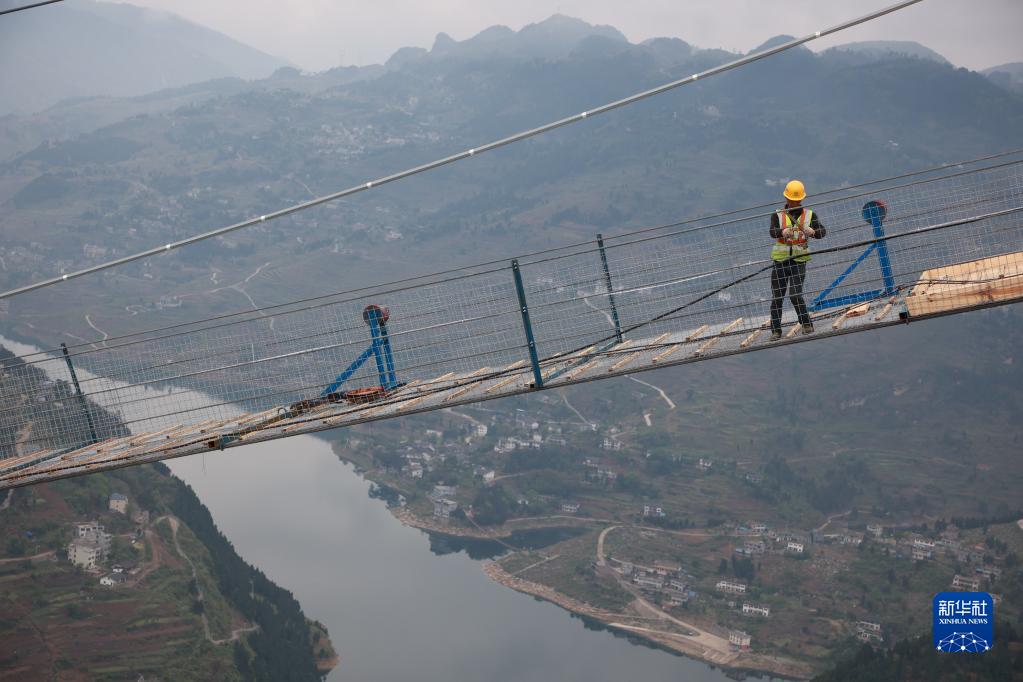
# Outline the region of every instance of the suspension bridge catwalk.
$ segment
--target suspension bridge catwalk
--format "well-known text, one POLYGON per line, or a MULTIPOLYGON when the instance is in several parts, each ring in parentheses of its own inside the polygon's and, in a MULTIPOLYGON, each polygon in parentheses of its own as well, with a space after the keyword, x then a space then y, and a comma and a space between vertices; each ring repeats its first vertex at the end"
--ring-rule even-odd
POLYGON ((821 193, 809 202, 828 228, 810 260, 804 292, 816 329, 807 335, 787 311, 782 339, 773 341, 769 332, 771 245, 766 226, 775 207, 762 206, 606 237, 517 259, 118 337, 0 361, 0 485, 2 489, 575 384, 1000 305, 1023 300, 1023 152, 1008 153, 821 193))

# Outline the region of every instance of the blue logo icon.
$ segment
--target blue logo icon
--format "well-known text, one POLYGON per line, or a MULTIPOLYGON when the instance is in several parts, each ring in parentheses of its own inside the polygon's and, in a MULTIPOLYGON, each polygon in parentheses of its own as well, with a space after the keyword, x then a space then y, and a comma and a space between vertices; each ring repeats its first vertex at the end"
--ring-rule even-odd
POLYGON ((936 595, 933 601, 933 642, 936 650, 947 653, 982 653, 988 651, 993 645, 994 604, 991 595, 985 592, 944 592, 936 595))

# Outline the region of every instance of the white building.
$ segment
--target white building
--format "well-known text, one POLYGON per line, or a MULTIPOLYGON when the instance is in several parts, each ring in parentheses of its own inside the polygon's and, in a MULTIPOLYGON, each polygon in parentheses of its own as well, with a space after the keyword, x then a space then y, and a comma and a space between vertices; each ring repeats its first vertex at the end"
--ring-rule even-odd
POLYGON ((798 554, 802 554, 804 551, 804 547, 803 543, 795 542, 791 541, 787 543, 786 550, 798 554))
POLYGON ((857 624, 857 629, 876 633, 880 633, 881 629, 881 625, 878 623, 866 621, 859 621, 857 624))
POLYGON ((435 500, 443 498, 451 498, 455 496, 457 488, 456 486, 444 485, 438 484, 434 486, 433 490, 430 494, 430 497, 435 500))
POLYGON ((476 435, 479 437, 485 437, 488 432, 488 427, 484 424, 480 423, 476 425, 476 435))
POLYGON ((643 510, 643 516, 646 517, 660 518, 664 518, 666 515, 662 508, 658 506, 644 505, 643 510))
POLYGON ((91 522, 80 522, 73 525, 72 533, 74 538, 87 538, 91 536, 105 532, 105 527, 97 522, 93 521, 91 522))
POLYGON ((109 509, 122 514, 127 514, 128 499, 125 495, 115 492, 110 495, 109 502, 109 509))
POLYGON ((572 514, 578 513, 580 505, 576 503, 563 503, 561 506, 561 510, 563 513, 572 514))
POLYGON ((99 543, 87 540, 76 539, 71 542, 68 547, 68 557, 70 562, 85 569, 90 570, 96 568, 99 563, 105 558, 106 551, 99 543))
POLYGON ((736 594, 745 594, 747 587, 745 584, 723 580, 716 583, 716 589, 719 591, 736 594))
POLYGON ((638 574, 633 576, 633 582, 641 588, 647 588, 659 590, 663 588, 664 584, 664 580, 658 575, 638 574))
POLYGON ((74 524, 72 530, 73 539, 68 547, 68 558, 71 563, 86 569, 93 569, 107 557, 112 541, 112 536, 105 532, 104 526, 94 522, 82 522, 74 524))
POLYGON ((955 574, 952 583, 952 587, 958 589, 968 591, 978 591, 980 587, 980 579, 976 578, 962 576, 955 574))
POLYGON ((709 459, 700 458, 698 464, 698 468, 704 471, 711 469, 713 465, 713 461, 709 459))
POLYGON ((744 603, 742 609, 743 615, 769 617, 770 613, 770 607, 764 606, 759 606, 749 603, 744 603))
POLYGON ((117 572, 104 576, 100 580, 100 584, 109 587, 122 584, 127 581, 127 576, 122 572, 117 572))
POLYGON ((729 631, 729 642, 734 648, 745 651, 750 649, 751 641, 751 636, 743 631, 729 631))
POLYGON ((441 518, 449 518, 452 512, 453 512, 458 508, 458 504, 453 500, 441 498, 434 501, 434 516, 441 518))

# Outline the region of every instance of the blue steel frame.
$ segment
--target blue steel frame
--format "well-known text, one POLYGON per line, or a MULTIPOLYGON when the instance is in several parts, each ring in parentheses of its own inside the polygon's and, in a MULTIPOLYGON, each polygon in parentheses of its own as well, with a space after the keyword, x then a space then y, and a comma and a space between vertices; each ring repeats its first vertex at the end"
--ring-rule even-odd
POLYGON ((355 359, 322 393, 320 397, 325 397, 335 392, 368 360, 371 355, 375 357, 375 361, 381 387, 389 391, 399 386, 395 374, 393 359, 385 321, 380 308, 376 306, 370 306, 366 308, 364 316, 371 329, 372 344, 355 359))
POLYGON ((895 291, 895 284, 883 228, 883 223, 888 213, 884 202, 873 200, 866 203, 862 210, 862 218, 872 226, 875 239, 881 240, 873 243, 838 277, 816 297, 809 307, 813 311, 849 305, 874 299, 880 296, 894 295, 895 291), (875 251, 877 252, 885 288, 840 296, 832 298, 827 298, 845 279, 850 273, 875 251))

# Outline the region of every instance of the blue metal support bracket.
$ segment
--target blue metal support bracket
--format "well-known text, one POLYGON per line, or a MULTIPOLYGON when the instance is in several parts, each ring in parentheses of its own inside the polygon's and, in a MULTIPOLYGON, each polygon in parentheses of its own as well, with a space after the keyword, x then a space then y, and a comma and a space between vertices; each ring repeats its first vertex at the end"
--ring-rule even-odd
POLYGON ((365 350, 322 392, 321 397, 326 397, 338 391, 341 386, 358 371, 370 356, 374 357, 380 385, 384 389, 388 391, 392 390, 398 386, 390 343, 386 326, 387 316, 386 309, 376 305, 370 305, 365 308, 363 312, 364 321, 370 326, 372 341, 371 345, 365 350))
POLYGON ((609 304, 615 331, 616 339, 617 343, 622 343, 622 334, 620 321, 617 310, 612 282, 610 273, 602 234, 597 233, 597 242, 601 260, 605 282, 608 293, 609 304))
POLYGON ((887 212, 886 206, 882 201, 872 200, 865 204, 862 210, 862 218, 872 226, 875 239, 881 240, 870 244, 860 256, 840 275, 819 294, 809 306, 814 311, 853 304, 873 299, 883 295, 892 295, 895 291, 895 285, 883 225, 887 212), (827 298, 846 278, 854 270, 871 254, 876 251, 878 255, 884 288, 876 290, 845 295, 833 298, 827 298))
POLYGON ((514 258, 511 262, 512 271, 528 348, 534 379, 533 388, 538 389, 543 387, 543 379, 539 363, 537 350, 532 328, 518 260, 514 258))

